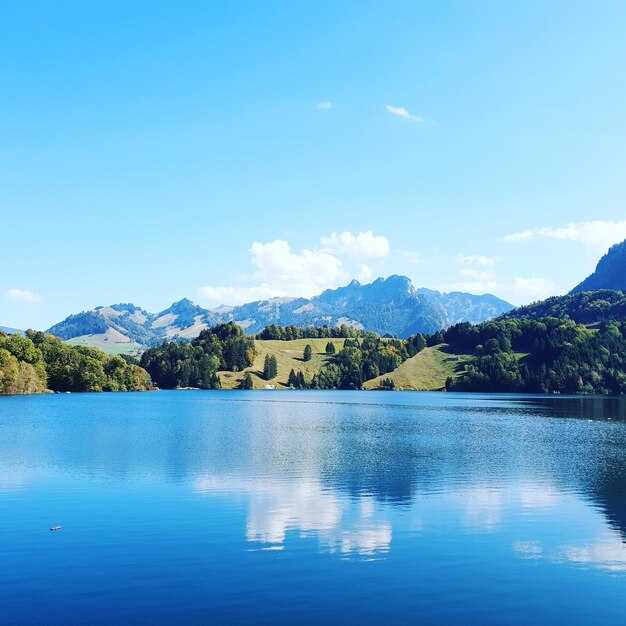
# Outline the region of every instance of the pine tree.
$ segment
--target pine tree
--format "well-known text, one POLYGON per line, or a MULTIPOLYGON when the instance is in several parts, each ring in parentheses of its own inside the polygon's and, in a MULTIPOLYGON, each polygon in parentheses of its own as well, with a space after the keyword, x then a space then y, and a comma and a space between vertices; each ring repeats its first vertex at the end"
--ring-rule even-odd
POLYGON ((307 344, 304 349, 303 356, 303 360, 306 361, 310 361, 312 357, 312 349, 311 345, 307 344))
POLYGON ((270 380, 276 377, 277 373, 277 366, 276 357, 272 355, 267 354, 264 361, 263 376, 264 380, 270 380))
POLYGON ((336 349, 334 343, 331 341, 329 341, 326 346, 326 347, 325 351, 327 355, 335 354, 336 353, 336 349))
POLYGON ((297 388, 298 384, 298 379, 296 374, 294 370, 292 368, 289 374, 288 381, 287 383, 289 387, 297 388))
POLYGON ((253 383, 252 378, 249 372, 246 371, 240 383, 239 388, 242 389, 247 389, 245 390, 253 389, 253 383))

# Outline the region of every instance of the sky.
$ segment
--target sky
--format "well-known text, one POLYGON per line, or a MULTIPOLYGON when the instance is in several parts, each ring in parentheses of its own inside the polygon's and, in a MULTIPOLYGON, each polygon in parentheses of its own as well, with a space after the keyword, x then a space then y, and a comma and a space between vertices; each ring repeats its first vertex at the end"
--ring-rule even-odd
POLYGON ((117 302, 132 302, 156 313, 185 296, 206 307, 278 296, 310 296, 356 279, 365 282, 395 273, 409 276, 417 287, 495 294, 517 305, 568 291, 590 273, 610 245, 626 238, 626 3, 595 1, 331 1, 39 2, 0 2, 0 326, 46 328, 71 313, 117 302))

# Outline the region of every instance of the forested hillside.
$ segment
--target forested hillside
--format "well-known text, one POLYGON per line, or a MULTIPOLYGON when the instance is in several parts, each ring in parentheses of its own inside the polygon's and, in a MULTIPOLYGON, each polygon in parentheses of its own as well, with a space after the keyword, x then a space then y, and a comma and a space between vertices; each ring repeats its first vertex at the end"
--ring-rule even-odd
MULTIPOLYGON (((345 334, 339 347, 335 341, 341 333, 341 329, 298 329, 294 327, 268 327, 260 336, 264 338, 256 342, 232 322, 203 331, 198 338, 189 343, 170 342, 146 351, 141 358, 141 364, 150 374, 160 388, 193 387, 209 389, 222 387, 219 372, 246 372, 270 386, 321 389, 360 389, 364 382, 394 370, 404 361, 425 347, 426 339, 420 334, 407 340, 385 339, 373 334, 344 327, 345 334), (291 361, 294 369, 288 373, 281 368, 274 353, 275 364, 270 360, 261 368, 254 369, 255 357, 259 349, 268 354, 264 344, 278 341, 289 343, 299 342, 299 359, 291 361), (322 359, 306 341, 307 337, 330 338, 325 344, 326 358, 322 359)), ((242 375, 238 375, 236 384, 246 388, 255 387, 242 375)))
POLYGON ((253 364, 255 352, 254 341, 251 337, 245 335, 242 329, 234 323, 227 323, 202 331, 199 336, 190 343, 182 342, 167 342, 146 351, 141 358, 141 364, 150 374, 155 383, 161 388, 167 389, 185 387, 191 387, 203 389, 214 389, 222 387, 217 372, 221 370, 240 371, 253 364))
POLYGON ((59 339, 41 332, 28 331, 26 337, 17 334, 7 335, 0 333, 0 394, 17 394, 40 393, 47 391, 137 391, 151 388, 150 376, 142 368, 118 356, 111 357, 98 349, 68 346, 59 339))
POLYGON ((546 317, 554 317, 564 319, 569 319, 582 324, 591 324, 611 320, 626 320, 626 293, 603 289, 595 291, 588 291, 562 296, 551 297, 546 300, 519 307, 501 316, 499 320, 524 318, 533 319, 540 319, 546 317))
POLYGON ((503 319, 474 325, 465 322, 428 336, 417 334, 405 339, 386 337, 345 326, 325 327, 268 326, 254 339, 233 321, 204 330, 193 341, 169 341, 144 351, 139 366, 130 357, 111 356, 92 348, 70 346, 50 335, 29 330, 26 336, 0 334, 0 393, 36 393, 49 389, 57 391, 116 391, 148 389, 152 381, 162 389, 185 388, 216 389, 222 388, 371 389, 440 389, 444 385, 450 391, 626 394, 626 321, 623 316, 624 296, 621 292, 600 291, 550 299, 521 309, 503 319), (579 324, 575 320, 594 323, 592 328, 579 324), (546 312, 560 317, 545 317, 546 312))
POLYGON ((457 378, 448 380, 447 389, 457 391, 520 392, 545 393, 583 393, 622 394, 626 392, 626 322, 605 322, 596 330, 590 330, 572 321, 553 318, 544 318, 540 320, 521 319, 490 322, 475 326, 464 324, 458 325, 445 332, 445 340, 455 351, 473 354, 474 358, 457 378))

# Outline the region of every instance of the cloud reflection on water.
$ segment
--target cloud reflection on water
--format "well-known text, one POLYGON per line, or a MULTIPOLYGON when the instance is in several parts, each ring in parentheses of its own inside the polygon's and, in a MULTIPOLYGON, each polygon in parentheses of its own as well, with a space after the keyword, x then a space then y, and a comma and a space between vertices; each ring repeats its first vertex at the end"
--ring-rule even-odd
POLYGON ((589 544, 576 543, 562 546, 556 553, 554 558, 555 562, 566 562, 578 565, 588 566, 603 570, 617 572, 626 572, 626 547, 622 537, 616 530, 607 529, 597 539, 595 543, 589 544))
MULTIPOLYGON (((626 547, 619 532, 608 527, 604 518, 574 494, 562 493, 553 484, 522 482, 506 487, 491 487, 487 485, 471 485, 436 494, 429 493, 417 494, 410 506, 405 508, 401 516, 403 533, 430 532, 436 528, 437 510, 457 510, 455 526, 463 533, 516 535, 519 531, 515 526, 520 515, 530 515, 528 529, 546 535, 539 538, 520 538, 512 541, 512 550, 520 559, 545 560, 555 563, 581 565, 612 571, 626 571, 626 547), (564 527, 558 504, 566 506, 572 519, 582 520, 602 529, 596 543, 590 543, 580 536, 581 531, 564 527), (564 544, 556 540, 562 534, 567 537, 568 532, 573 536, 564 544)), ((323 550, 331 554, 369 556, 383 556, 391 550, 394 527, 399 521, 393 506, 369 496, 353 497, 332 489, 316 477, 251 479, 230 475, 222 476, 206 474, 195 477, 192 484, 194 492, 205 495, 237 495, 246 498, 245 540, 261 549, 281 550, 289 547, 290 538, 303 539, 315 538, 323 550)))
POLYGON ((0 493, 8 503, 50 487, 74 490, 82 481, 96 489, 113 483, 123 496, 127 489, 161 484, 168 491, 191 485, 198 494, 216 495, 246 509, 240 536, 252 549, 301 549, 305 540, 327 553, 373 557, 420 554, 436 541, 447 542, 442 552, 454 545, 454 563, 482 561, 486 550, 494 550, 497 562, 521 558, 626 572, 626 494, 624 490, 626 423, 613 421, 626 418, 626 400, 467 396, 448 394, 345 394, 337 393, 254 395, 165 392, 146 396, 115 395, 29 398, 7 405, 0 441, 0 493))
POLYGON ((234 476, 219 476, 202 475, 193 480, 193 491, 206 494, 226 493, 243 495, 248 498, 248 506, 246 528, 246 538, 248 542, 284 547, 289 532, 301 538, 316 537, 322 547, 332 553, 365 555, 370 556, 388 551, 392 537, 392 526, 376 508, 371 499, 365 498, 361 501, 350 498, 342 498, 315 479, 304 478, 285 481, 276 479, 247 480, 234 476))

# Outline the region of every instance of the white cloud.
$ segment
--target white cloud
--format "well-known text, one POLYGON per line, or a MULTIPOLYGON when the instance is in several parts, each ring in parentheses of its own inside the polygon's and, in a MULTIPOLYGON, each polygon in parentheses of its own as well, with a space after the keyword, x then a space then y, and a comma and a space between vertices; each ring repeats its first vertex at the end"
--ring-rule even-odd
POLYGON ((371 267, 365 264, 361 264, 359 267, 359 273, 357 279, 362 283, 368 283, 372 281, 373 271, 371 267))
POLYGON ((457 258, 457 262, 462 265, 476 265, 486 267, 490 267, 494 265, 496 261, 496 258, 482 255, 459 255, 457 258))
POLYGON ((203 298, 212 304, 218 305, 225 304, 242 304, 258 300, 264 300, 277 295, 267 283, 263 283, 259 285, 249 287, 225 286, 203 286, 198 291, 199 296, 203 298))
POLYGON ((375 235, 372 231, 353 233, 346 231, 341 233, 332 232, 329 236, 319 238, 322 245, 319 249, 305 249, 298 253, 292 250, 287 240, 279 239, 267 243, 255 242, 250 246, 251 262, 255 269, 251 276, 241 278, 240 284, 232 286, 207 285, 199 288, 198 295, 210 305, 226 304, 236 305, 274 297, 311 297, 325 290, 345 285, 351 277, 356 277, 362 282, 370 282, 374 271, 365 261, 390 256, 390 246, 386 237, 375 235))
POLYGON ((386 105, 386 110, 390 113, 394 115, 410 121, 419 122, 424 121, 420 117, 412 114, 404 107, 398 107, 391 105, 386 105))
POLYGON ((342 256, 349 256, 360 259, 375 258, 380 258, 389 256, 390 250, 389 242, 385 236, 376 236, 372 231, 360 232, 356 235, 348 231, 340 233, 333 232, 327 237, 321 237, 320 240, 324 247, 322 251, 342 256))
POLYGON ((329 101, 322 101, 324 102, 319 102, 317 105, 317 109, 322 110, 329 110, 333 108, 333 104, 329 101))
POLYGON ((447 291, 457 291, 466 292, 478 295, 489 293, 494 294, 501 291, 505 286, 500 282, 494 279, 484 280, 478 279, 476 280, 464 281, 453 283, 444 289, 447 291))
POLYGON ((279 288, 288 289, 296 287, 300 293, 312 295, 323 289, 336 284, 338 280, 346 278, 341 261, 330 253, 322 250, 304 250, 299 254, 292 252, 288 242, 284 240, 277 240, 267 243, 254 242, 250 249, 253 265, 258 268, 261 276, 270 277, 279 288))
POLYGON ((510 288, 511 293, 519 300, 526 302, 530 300, 541 300, 557 294, 558 290, 554 283, 547 279, 536 277, 515 277, 512 285, 510 288))
MULTIPOLYGON (((491 293, 515 304, 525 304, 531 301, 541 300, 558 293, 558 289, 552 281, 542 277, 503 277, 496 271, 495 266, 498 262, 499 258, 482 255, 465 255, 461 254, 456 257, 460 275, 463 279, 448 286, 447 289, 478 294, 491 293)), ((526 233, 517 233, 508 237, 515 237, 519 239, 526 237, 526 233)))
POLYGON ((471 268, 461 268, 459 271, 461 275, 470 278, 481 281, 491 281, 495 280, 495 273, 491 270, 483 271, 471 268))
POLYGON ((422 253, 414 251, 404 250, 405 251, 400 251, 400 255, 403 257, 404 261, 409 263, 413 265, 419 265, 427 263, 422 253))
POLYGON ((531 230, 526 230, 504 236, 502 239, 506 242, 527 241, 535 237, 535 233, 531 230))
POLYGON ((615 221, 607 220, 595 220, 576 223, 570 223, 562 227, 555 228, 551 227, 542 227, 510 234, 503 237, 503 241, 510 242, 531 240, 538 237, 550 238, 565 241, 570 241, 580 243, 591 251, 599 253, 606 252, 610 246, 626 239, 626 220, 615 221))
POLYGON ((482 271, 470 268, 461 268, 460 273, 466 280, 453 283, 445 288, 446 290, 468 292, 476 294, 493 293, 508 301, 515 303, 527 303, 532 301, 541 300, 560 293, 558 287, 550 280, 538 277, 515 277, 511 280, 500 279, 492 270, 482 271))
POLYGON ((309 297, 316 295, 325 289, 336 287, 348 281, 349 277, 344 268, 341 260, 326 250, 303 250, 299 254, 292 251, 287 241, 279 239, 268 243, 254 242, 249 250, 252 256, 251 261, 257 270, 252 277, 257 283, 249 287, 244 286, 238 287, 204 286, 199 289, 199 295, 213 304, 241 304, 255 300, 273 297, 284 297, 288 296, 309 297))
POLYGON ((38 303, 40 300, 39 294, 26 290, 15 288, 11 288, 6 293, 7 297, 14 300, 30 304, 38 303))
POLYGON ((486 259, 489 257, 458 257, 457 262, 461 263, 478 265, 478 269, 475 267, 461 267, 458 272, 463 278, 461 282, 456 282, 448 286, 445 290, 468 292, 476 294, 492 293, 504 290, 505 286, 498 278, 494 270, 488 267, 488 264, 477 262, 477 258, 486 259))

